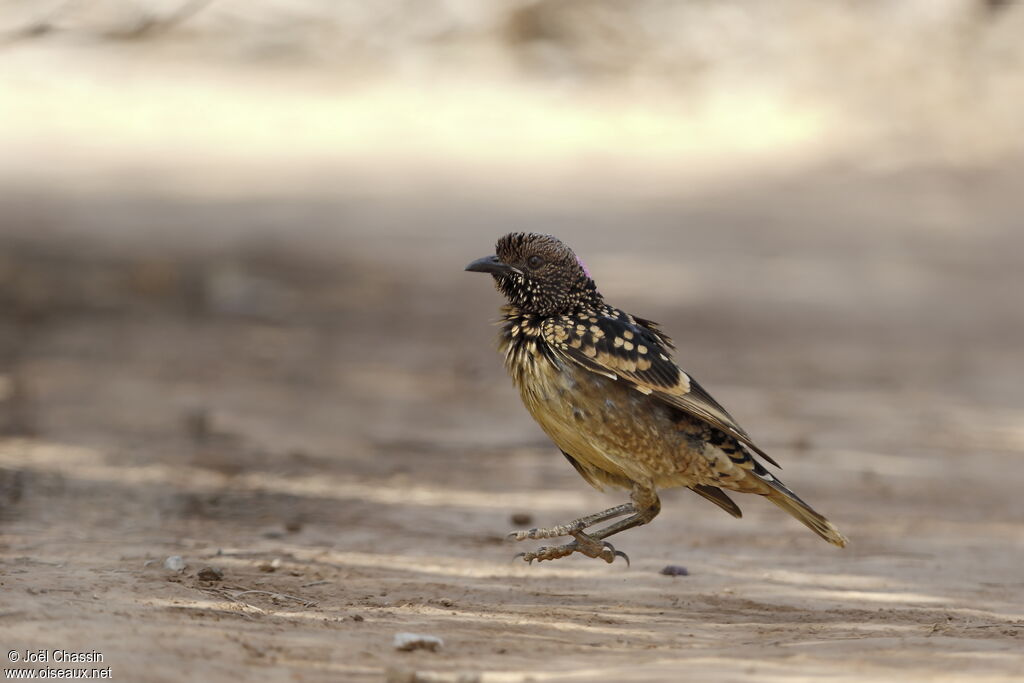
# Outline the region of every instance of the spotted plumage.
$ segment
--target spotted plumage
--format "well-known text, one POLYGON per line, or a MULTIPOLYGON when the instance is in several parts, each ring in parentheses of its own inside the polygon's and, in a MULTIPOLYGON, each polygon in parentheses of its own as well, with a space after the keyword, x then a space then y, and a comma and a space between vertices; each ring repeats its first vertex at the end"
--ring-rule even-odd
POLYGON ((755 454, 774 464, 720 404, 673 361, 674 343, 652 322, 607 305, 586 268, 568 247, 552 236, 515 232, 499 239, 496 255, 474 261, 466 270, 489 272, 509 303, 503 309, 501 344, 506 366, 529 412, 587 482, 600 489, 609 486, 631 490, 631 502, 560 526, 513 533, 515 539, 573 536, 573 543, 523 554, 526 560, 553 559, 577 552, 611 561, 619 555, 603 538, 652 520, 660 509, 657 488, 687 487, 738 518, 742 513, 724 490, 763 495, 834 545, 845 546, 846 540, 834 526, 792 492, 755 459, 755 454), (583 531, 596 523, 630 515, 597 531, 583 531))

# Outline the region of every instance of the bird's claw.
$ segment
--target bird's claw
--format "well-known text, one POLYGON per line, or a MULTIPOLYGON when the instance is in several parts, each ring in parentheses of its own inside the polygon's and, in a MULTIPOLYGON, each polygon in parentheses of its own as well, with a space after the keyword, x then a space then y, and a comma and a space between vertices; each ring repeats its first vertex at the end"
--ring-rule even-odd
POLYGON ((615 561, 615 557, 621 557, 626 561, 626 565, 628 569, 630 565, 630 556, 620 550, 615 550, 613 546, 609 543, 605 543, 605 549, 611 548, 611 557, 605 560, 609 564, 615 561))
POLYGON ((616 557, 621 557, 626 561, 627 567, 631 566, 629 558, 624 552, 616 550, 612 544, 606 541, 601 541, 599 547, 596 540, 586 537, 586 548, 578 537, 577 542, 579 546, 576 550, 590 557, 602 559, 608 563, 613 563, 616 557))
MULTIPOLYGON (((611 543, 595 539, 581 532, 577 531, 571 535, 576 539, 571 543, 559 546, 545 546, 531 552, 518 553, 513 559, 516 560, 521 559, 529 564, 534 561, 555 560, 578 552, 592 558, 601 559, 608 563, 613 563, 616 557, 622 557, 629 567, 630 563, 629 557, 624 553, 615 549, 611 543)), ((519 540, 514 534, 510 534, 510 538, 519 540)))

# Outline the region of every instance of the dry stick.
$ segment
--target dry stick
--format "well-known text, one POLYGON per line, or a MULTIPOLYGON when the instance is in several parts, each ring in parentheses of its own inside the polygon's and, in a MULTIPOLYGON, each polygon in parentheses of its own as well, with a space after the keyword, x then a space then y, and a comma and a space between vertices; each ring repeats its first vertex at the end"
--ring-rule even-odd
MULTIPOLYGON (((234 616, 240 616, 247 620, 255 621, 254 616, 244 611, 237 611, 224 609, 208 608, 201 608, 201 611, 216 614, 224 614, 234 616)), ((241 601, 236 601, 227 595, 220 596, 244 606, 255 610, 261 614, 267 614, 257 607, 241 601)), ((183 605, 172 605, 167 608, 178 611, 190 611, 194 613, 195 608, 183 605)), ((208 593, 216 594, 215 592, 207 591, 208 593)))
POLYGON ((274 597, 290 599, 299 603, 306 607, 312 607, 318 605, 317 601, 311 601, 298 597, 286 594, 269 591, 255 590, 246 590, 235 594, 236 598, 246 594, 261 594, 274 597))
POLYGON ((157 32, 166 32, 187 20, 213 2, 213 0, 189 0, 183 4, 174 12, 167 16, 161 17, 150 15, 142 18, 134 27, 109 31, 105 35, 110 38, 127 40, 138 39, 157 32))
POLYGON ((316 606, 318 602, 287 594, 277 592, 249 589, 244 589, 238 592, 231 594, 227 588, 222 588, 218 589, 204 589, 208 592, 223 596, 233 601, 250 606, 264 613, 267 613, 260 608, 247 602, 237 599, 244 595, 255 594, 266 595, 272 597, 291 600, 299 603, 304 607, 308 608, 316 606))
POLYGON ((8 36, 8 42, 12 42, 19 39, 32 38, 44 35, 54 30, 53 21, 69 7, 73 4, 75 0, 66 0, 49 8, 49 11, 33 20, 24 26, 11 31, 8 36))
MULTIPOLYGON (((266 611, 259 607, 238 599, 223 589, 210 589, 203 591, 210 594, 227 599, 232 602, 253 610, 262 615, 267 615, 266 611)), ((248 618, 252 616, 243 611, 239 613, 248 618)))

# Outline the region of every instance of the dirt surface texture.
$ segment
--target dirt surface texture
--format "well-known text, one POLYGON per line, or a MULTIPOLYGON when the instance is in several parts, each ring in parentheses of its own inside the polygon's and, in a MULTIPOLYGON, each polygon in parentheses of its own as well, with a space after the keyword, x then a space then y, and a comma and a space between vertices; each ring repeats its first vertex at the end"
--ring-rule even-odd
POLYGON ((911 173, 880 178, 834 172, 734 187, 727 194, 631 205, 597 198, 556 214, 527 202, 484 210, 477 201, 427 195, 385 211, 344 199, 187 204, 154 198, 125 200, 26 198, 11 202, 10 223, 4 243, 4 437, 0 444, 1 640, 11 650, 99 651, 115 680, 537 680, 1013 680, 1024 676, 1023 461, 1020 282, 1024 246, 1014 172, 984 174, 911 173), (483 276, 461 272, 465 262, 491 251, 494 237, 515 226, 555 231, 578 249, 611 302, 660 321, 679 344, 679 358, 784 467, 784 481, 832 518, 851 540, 846 550, 832 548, 763 500, 739 497, 745 518, 736 521, 687 491, 666 491, 656 522, 615 538, 632 566, 577 557, 526 567, 504 535, 517 527, 558 523, 623 501, 623 493, 591 491, 528 419, 493 349, 498 296, 483 276), (403 631, 442 638, 439 649, 395 650, 394 637, 403 631), (141 217, 154 225, 145 236, 111 227, 141 217), (289 225, 248 230, 270 213, 289 225), (686 576, 662 574, 667 565, 685 568, 686 576))

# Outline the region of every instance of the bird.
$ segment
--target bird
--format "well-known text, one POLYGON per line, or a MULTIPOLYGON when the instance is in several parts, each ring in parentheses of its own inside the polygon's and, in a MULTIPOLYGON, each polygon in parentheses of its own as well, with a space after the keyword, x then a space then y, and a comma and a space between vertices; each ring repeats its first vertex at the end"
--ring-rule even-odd
POLYGON ((763 495, 834 546, 845 547, 848 539, 829 521, 773 475, 761 460, 779 467, 722 406, 674 360, 675 347, 671 338, 653 321, 632 315, 606 303, 589 271, 572 249, 552 235, 515 231, 498 239, 495 254, 472 261, 464 270, 490 274, 507 303, 501 309, 499 348, 506 368, 528 412, 583 479, 600 491, 607 487, 629 491, 629 502, 555 526, 511 532, 510 540, 572 538, 568 543, 543 547, 516 555, 527 562, 553 560, 578 554, 612 563, 621 556, 628 565, 629 557, 604 539, 650 522, 660 513, 659 489, 686 487, 739 519, 742 511, 726 492, 763 495), (596 524, 617 520, 595 530, 596 524))

